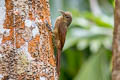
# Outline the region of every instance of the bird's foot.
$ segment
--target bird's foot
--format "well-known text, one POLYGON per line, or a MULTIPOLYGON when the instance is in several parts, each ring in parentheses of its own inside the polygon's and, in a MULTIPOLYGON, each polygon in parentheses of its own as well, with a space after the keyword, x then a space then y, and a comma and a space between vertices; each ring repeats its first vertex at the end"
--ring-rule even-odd
POLYGON ((49 24, 47 20, 44 20, 46 26, 49 32, 50 31, 52 34, 52 30, 50 25, 49 24))

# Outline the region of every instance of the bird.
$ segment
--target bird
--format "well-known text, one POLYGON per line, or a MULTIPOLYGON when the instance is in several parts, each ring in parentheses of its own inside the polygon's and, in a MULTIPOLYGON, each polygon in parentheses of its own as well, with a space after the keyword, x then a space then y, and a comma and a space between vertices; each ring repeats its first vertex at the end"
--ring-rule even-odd
POLYGON ((55 42, 57 50, 56 58, 56 62, 57 70, 58 75, 60 75, 60 62, 61 58, 60 60, 61 56, 61 53, 63 49, 65 43, 67 31, 72 21, 72 14, 70 12, 66 11, 67 12, 60 10, 59 11, 61 14, 61 16, 57 17, 56 22, 55 20, 55 25, 53 30, 53 34, 55 38, 55 42))

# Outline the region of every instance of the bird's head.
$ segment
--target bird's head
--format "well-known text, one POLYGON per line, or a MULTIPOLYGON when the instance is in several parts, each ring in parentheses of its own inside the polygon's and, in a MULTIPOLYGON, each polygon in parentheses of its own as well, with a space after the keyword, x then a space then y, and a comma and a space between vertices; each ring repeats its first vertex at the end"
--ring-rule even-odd
POLYGON ((64 21, 65 22, 66 22, 68 26, 71 24, 72 20, 72 16, 70 12, 65 12, 61 10, 60 11, 61 15, 62 14, 64 21))

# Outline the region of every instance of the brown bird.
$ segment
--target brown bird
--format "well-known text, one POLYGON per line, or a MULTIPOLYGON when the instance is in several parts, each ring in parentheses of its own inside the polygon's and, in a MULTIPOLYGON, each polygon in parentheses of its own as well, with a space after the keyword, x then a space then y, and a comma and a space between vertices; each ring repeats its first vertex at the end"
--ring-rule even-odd
POLYGON ((61 52, 63 48, 65 41, 67 30, 72 21, 72 16, 70 12, 68 12, 60 11, 60 12, 62 15, 57 18, 55 24, 55 26, 53 32, 55 39, 57 51, 57 55, 56 57, 57 63, 56 61, 58 75, 60 75, 60 64, 61 52))

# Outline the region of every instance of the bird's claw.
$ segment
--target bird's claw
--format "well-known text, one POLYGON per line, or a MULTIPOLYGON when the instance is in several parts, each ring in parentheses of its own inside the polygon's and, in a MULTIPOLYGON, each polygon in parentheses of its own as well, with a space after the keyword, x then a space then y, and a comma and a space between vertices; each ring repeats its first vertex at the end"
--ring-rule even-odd
POLYGON ((44 20, 46 26, 49 31, 52 32, 52 30, 50 26, 51 25, 49 25, 47 20, 44 20))

